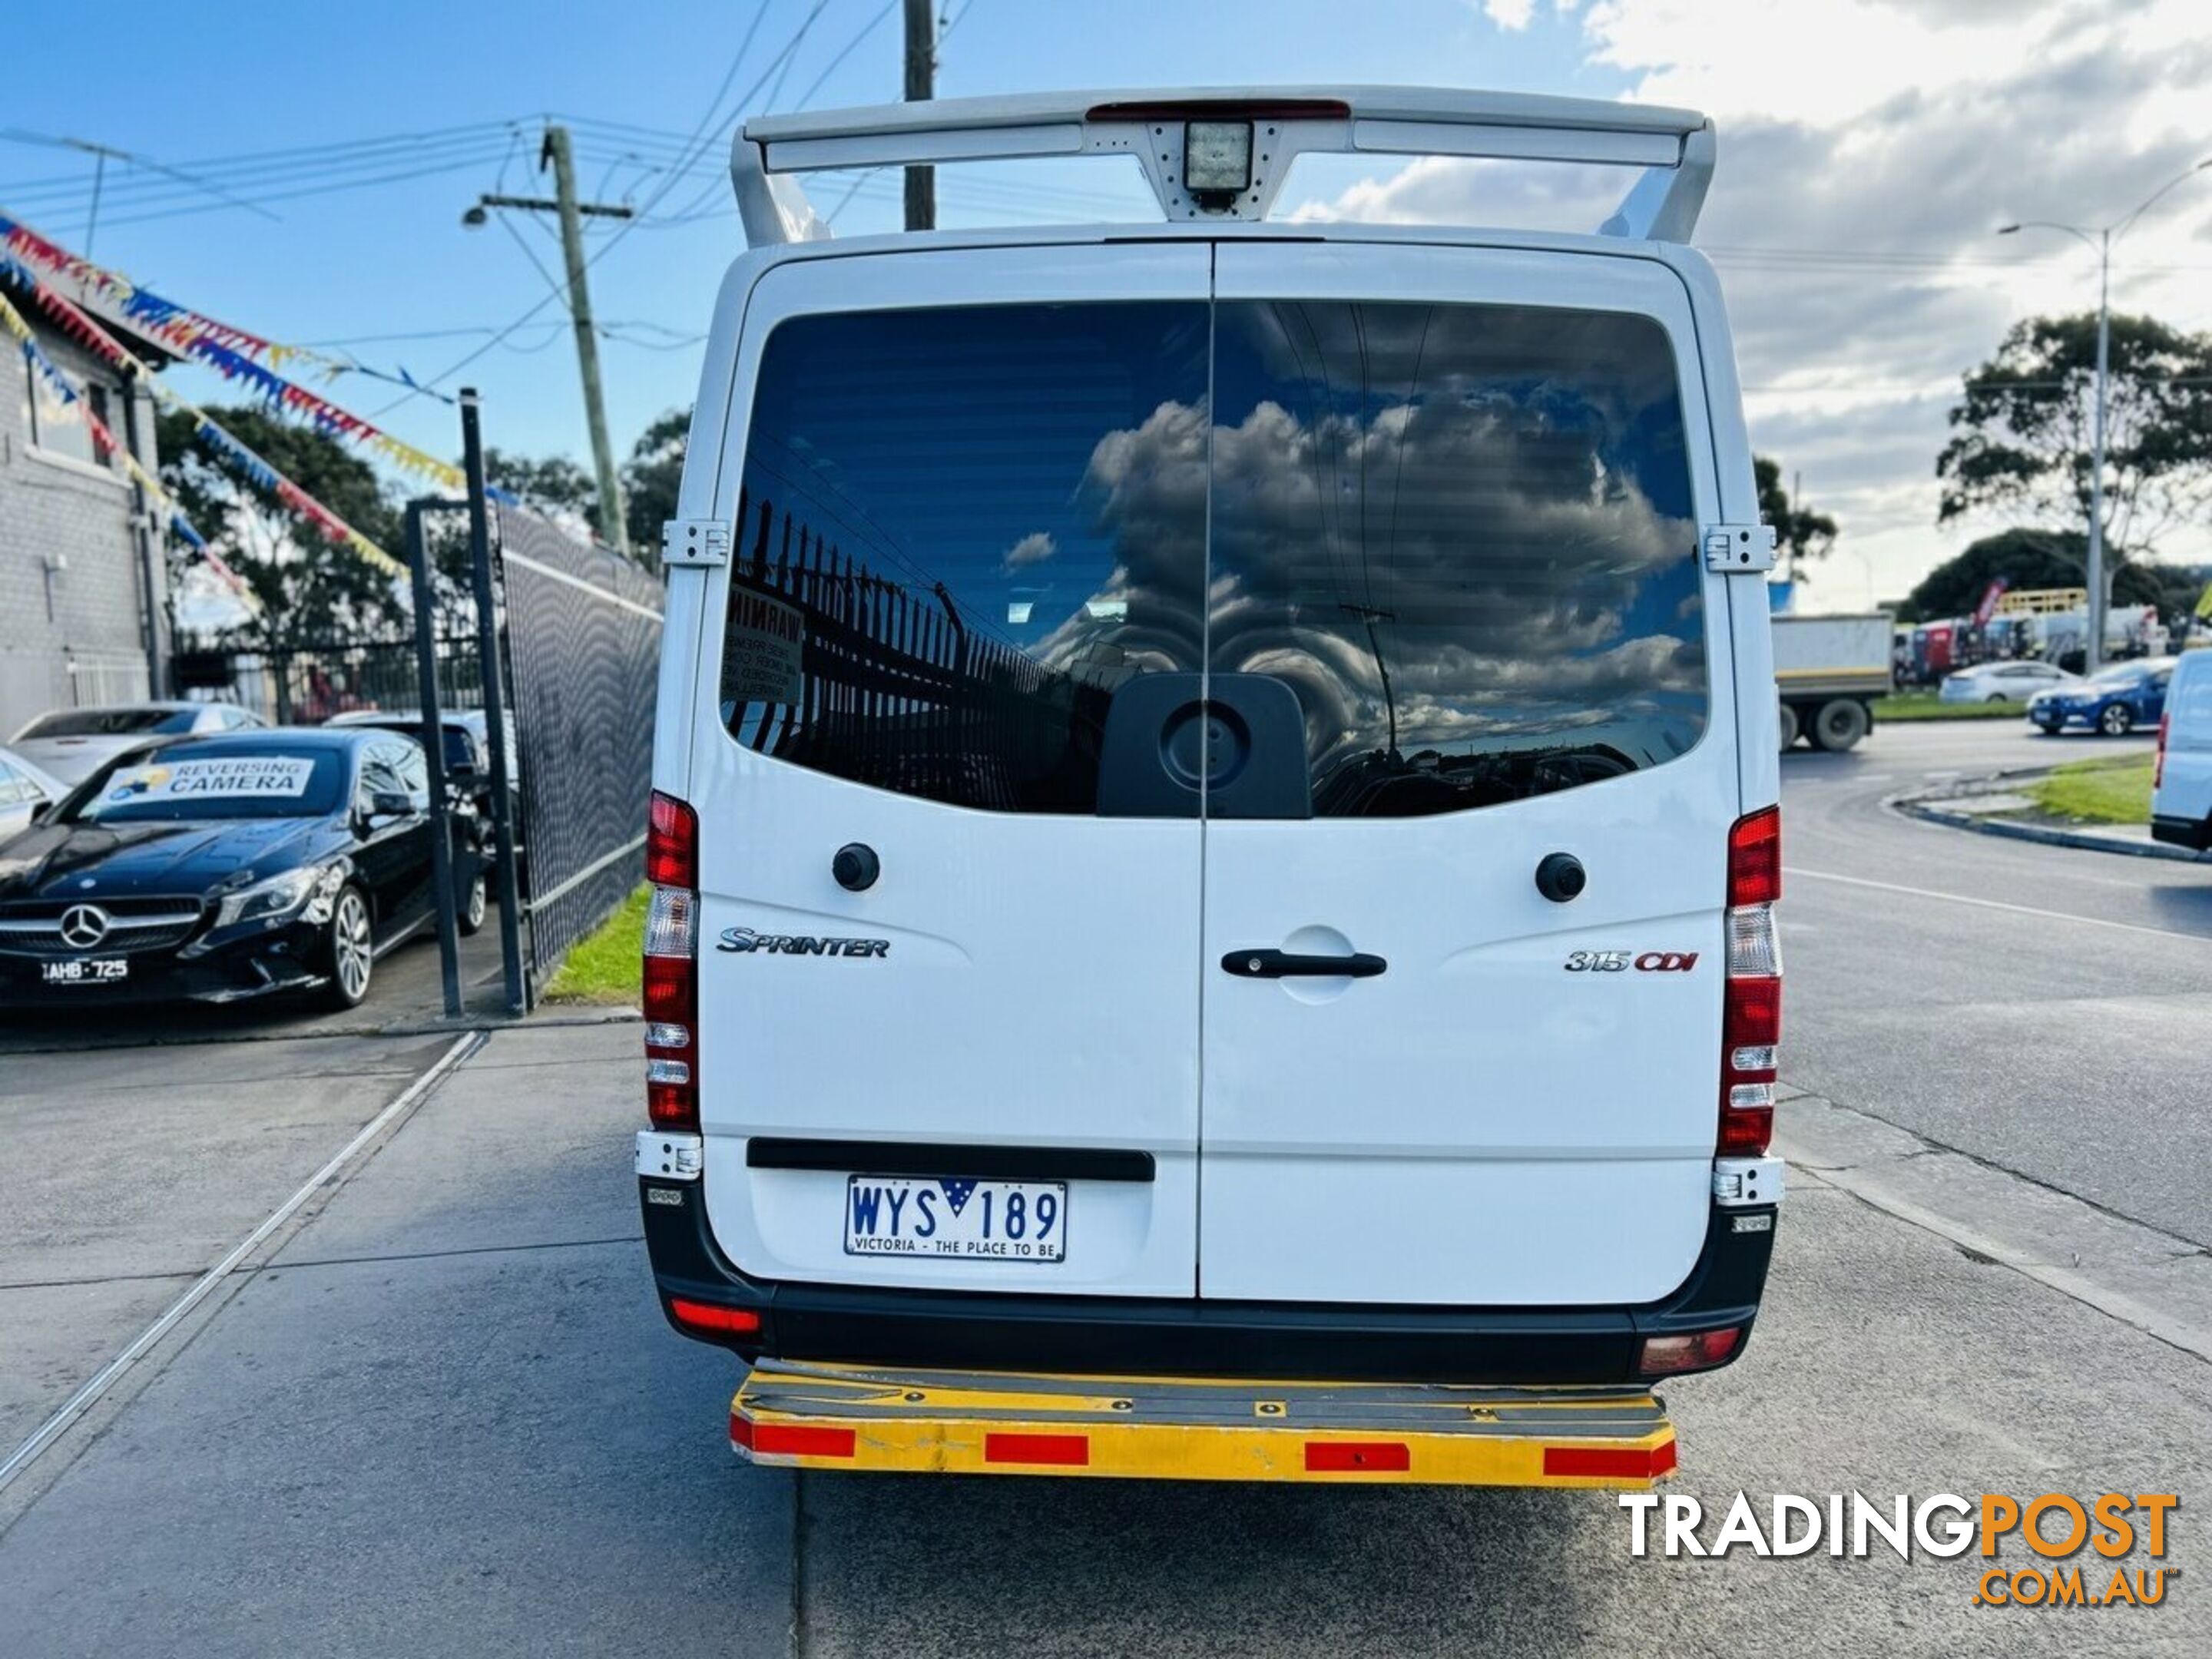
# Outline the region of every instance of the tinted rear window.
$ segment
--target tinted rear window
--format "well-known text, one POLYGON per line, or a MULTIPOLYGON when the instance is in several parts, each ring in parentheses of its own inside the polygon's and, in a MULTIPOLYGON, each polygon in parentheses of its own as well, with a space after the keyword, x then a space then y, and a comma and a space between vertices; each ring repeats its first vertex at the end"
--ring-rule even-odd
MULTIPOLYGON (((1297 706, 1250 739, 1275 781, 1260 816, 1389 816, 1460 810, 1601 781, 1669 760, 1696 744, 1707 721, 1705 630, 1687 447, 1669 340, 1650 319, 1552 308, 1293 301, 967 307, 796 319, 767 341, 748 444, 722 674, 722 717, 748 746, 851 780, 969 805, 1042 811, 1108 811, 1129 780, 1100 769, 1109 713, 1125 686, 1150 675, 1242 675, 1287 688, 1297 706)), ((1159 748, 1115 744, 1111 768, 1159 748)))
POLYGON ((742 743, 860 782, 967 805, 1083 813, 1096 807, 1103 725, 1115 688, 1136 675, 1201 666, 1207 311, 1203 302, 957 308, 798 319, 780 325, 766 343, 748 442, 739 556, 733 562, 722 679, 723 717, 742 743), (1109 514, 1101 457, 1148 495, 1143 521, 1109 514))
POLYGON ((1636 315, 1535 307, 1227 301, 1218 307, 1209 638, 1213 672, 1264 673, 1290 684, 1304 710, 1313 812, 1328 816, 1405 815, 1474 806, 1598 781, 1671 759, 1696 744, 1706 721, 1705 636, 1689 469, 1673 354, 1662 325, 1636 315))
POLYGON ((39 718, 20 735, 24 738, 114 735, 179 733, 190 732, 198 715, 198 709, 118 708, 60 711, 39 718))

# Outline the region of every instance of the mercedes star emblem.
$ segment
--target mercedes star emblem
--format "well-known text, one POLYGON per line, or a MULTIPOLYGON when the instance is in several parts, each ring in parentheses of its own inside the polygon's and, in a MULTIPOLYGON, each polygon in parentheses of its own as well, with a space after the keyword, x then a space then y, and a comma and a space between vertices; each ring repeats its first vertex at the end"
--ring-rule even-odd
POLYGON ((63 943, 74 950, 87 950, 97 945, 105 939, 111 927, 111 919, 106 912, 96 905, 80 903, 70 907, 61 915, 58 930, 63 943))

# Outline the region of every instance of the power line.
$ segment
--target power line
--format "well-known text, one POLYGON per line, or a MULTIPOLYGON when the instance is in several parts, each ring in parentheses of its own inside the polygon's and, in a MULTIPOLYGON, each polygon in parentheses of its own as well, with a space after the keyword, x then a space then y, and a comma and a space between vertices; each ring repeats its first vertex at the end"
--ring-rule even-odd
MULTIPOLYGON (((479 155, 509 133, 505 123, 483 123, 465 127, 399 135, 342 146, 315 146, 198 164, 193 181, 182 187, 169 179, 121 179, 104 187, 109 198, 142 207, 169 205, 206 192, 199 185, 211 185, 234 198, 229 204, 251 206, 252 191, 294 186, 306 180, 338 187, 352 177, 461 155, 479 155)), ((75 174, 18 180, 0 187, 16 204, 46 208, 74 206, 90 194, 90 181, 75 174)))
MULTIPOLYGON (((865 22, 835 54, 793 107, 804 110, 836 70, 897 6, 900 0, 890 0, 865 22)), ((725 181, 718 177, 684 205, 659 222, 662 226, 693 222, 702 217, 720 216, 720 210, 703 214, 700 210, 705 204, 725 192, 725 181)), ((734 204, 724 204, 732 210, 734 204)))
MULTIPOLYGON (((433 389, 493 349, 509 333, 529 322, 559 296, 550 293, 531 306, 507 327, 422 384, 422 390, 433 389)), ((735 103, 738 112, 759 91, 769 75, 798 48, 828 3, 828 0, 815 0, 811 9, 768 69, 735 103)), ((693 139, 707 130, 741 65, 767 9, 763 6, 745 33, 738 51, 708 107, 693 130, 693 139)), ((619 244, 637 220, 630 219, 599 246, 586 262, 586 270, 619 244)), ((674 185, 677 174, 671 174, 636 211, 640 216, 650 212, 674 185)), ((412 389, 370 417, 376 420, 420 393, 412 389)), ((734 113, 716 130, 724 131, 735 118, 734 113)))

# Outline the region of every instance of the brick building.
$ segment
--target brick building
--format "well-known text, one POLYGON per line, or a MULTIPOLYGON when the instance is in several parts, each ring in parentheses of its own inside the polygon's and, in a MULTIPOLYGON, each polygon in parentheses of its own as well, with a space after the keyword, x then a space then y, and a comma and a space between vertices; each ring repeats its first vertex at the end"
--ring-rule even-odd
MULTIPOLYGON (((118 458, 100 456, 76 410, 61 409, 21 351, 0 337, 0 741, 45 709, 165 696, 162 668, 169 642, 168 594, 160 526, 143 521, 132 484, 118 458)), ((156 466, 154 410, 149 395, 127 393, 120 374, 54 331, 23 305, 40 350, 88 391, 94 412, 153 471, 156 466)))

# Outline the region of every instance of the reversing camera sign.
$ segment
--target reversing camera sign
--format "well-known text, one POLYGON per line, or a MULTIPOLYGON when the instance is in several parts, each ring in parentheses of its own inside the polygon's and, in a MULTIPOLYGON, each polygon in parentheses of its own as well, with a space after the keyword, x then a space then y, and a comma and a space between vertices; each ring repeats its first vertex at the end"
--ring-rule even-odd
POLYGON ((119 769, 111 779, 106 799, 115 803, 136 799, 216 799, 246 797, 297 798, 305 793, 314 765, 312 758, 281 756, 238 756, 119 769))

